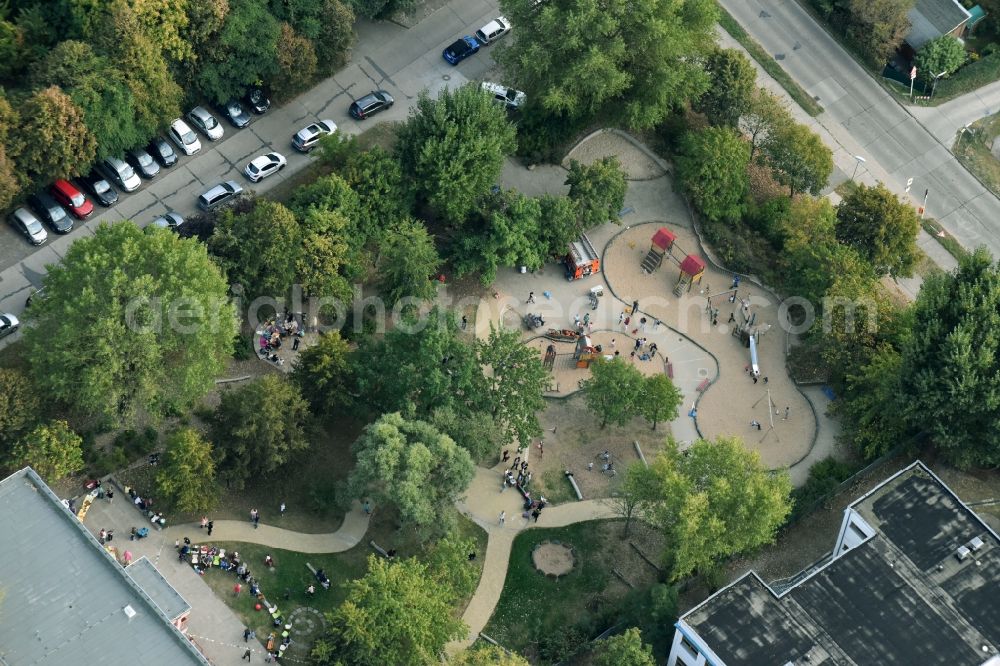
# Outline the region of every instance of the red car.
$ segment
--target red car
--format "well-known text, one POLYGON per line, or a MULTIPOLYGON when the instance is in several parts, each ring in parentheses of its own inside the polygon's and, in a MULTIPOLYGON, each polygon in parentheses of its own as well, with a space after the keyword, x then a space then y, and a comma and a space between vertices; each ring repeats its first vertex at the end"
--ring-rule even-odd
POLYGON ((67 180, 61 179, 54 182, 51 188, 51 192, 58 202, 67 208, 73 215, 79 219, 84 219, 90 216, 94 209, 92 202, 87 199, 82 192, 67 180))

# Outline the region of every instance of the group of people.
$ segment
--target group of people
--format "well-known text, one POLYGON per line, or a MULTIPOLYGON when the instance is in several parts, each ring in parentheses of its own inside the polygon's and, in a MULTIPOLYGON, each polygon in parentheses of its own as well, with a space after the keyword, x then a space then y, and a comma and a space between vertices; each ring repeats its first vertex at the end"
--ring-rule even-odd
POLYGON ((304 333, 297 318, 289 311, 284 317, 272 318, 261 328, 258 353, 261 357, 281 365, 284 361, 279 358, 276 352, 282 345, 284 337, 293 337, 292 350, 297 351, 304 333))
MULTIPOLYGON (((520 454, 520 449, 510 468, 505 471, 501 492, 505 491, 508 487, 517 487, 523 494, 532 477, 527 460, 522 460, 520 454)), ((503 450, 502 461, 505 465, 510 458, 510 450, 503 450)))
POLYGON ((166 526, 166 519, 161 512, 156 512, 152 510, 153 502, 152 498, 142 498, 135 489, 126 485, 124 490, 129 496, 132 502, 150 521, 154 525, 159 529, 161 529, 166 526))

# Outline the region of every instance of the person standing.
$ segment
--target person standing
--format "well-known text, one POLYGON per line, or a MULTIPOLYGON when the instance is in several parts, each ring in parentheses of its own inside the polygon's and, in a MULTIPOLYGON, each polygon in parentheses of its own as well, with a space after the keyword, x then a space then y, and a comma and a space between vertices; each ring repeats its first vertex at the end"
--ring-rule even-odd
POLYGON ((505 523, 506 512, 502 510, 499 516, 499 524, 502 528, 503 527, 505 523))
POLYGON ((209 521, 207 517, 208 516, 203 515, 200 521, 200 528, 203 529, 207 527, 209 521))
POLYGON ((109 488, 106 494, 106 498, 107 498, 109 504, 111 504, 114 496, 114 492, 113 489, 109 488))
POLYGON ((366 515, 371 515, 371 508, 370 501, 366 499, 363 505, 363 510, 366 515))
POLYGON ((509 449, 505 449, 502 454, 502 463, 506 463, 509 459, 510 456, 509 449))
POLYGON ((250 638, 251 631, 249 627, 245 627, 243 634, 245 643, 249 641, 249 636, 250 638))
POLYGON ((540 515, 540 511, 537 508, 532 511, 531 515, 534 519, 534 522, 537 523, 540 515))
POLYGON ((783 420, 788 420, 790 411, 790 407, 786 406, 784 415, 783 420))
POLYGON ((283 501, 280 505, 279 510, 279 516, 283 516, 286 510, 286 505, 283 501))
POLYGON ((207 524, 207 535, 210 536, 212 535, 212 531, 214 526, 214 521, 209 520, 207 524))
POLYGON ((238 581, 234 586, 233 590, 234 592, 234 596, 239 596, 241 592, 242 588, 242 586, 238 581))

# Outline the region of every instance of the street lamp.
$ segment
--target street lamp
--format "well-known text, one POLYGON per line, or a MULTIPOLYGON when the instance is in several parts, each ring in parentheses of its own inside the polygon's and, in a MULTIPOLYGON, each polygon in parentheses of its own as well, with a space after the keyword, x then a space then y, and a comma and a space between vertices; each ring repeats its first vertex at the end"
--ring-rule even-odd
POLYGON ((858 169, 860 165, 866 162, 865 158, 859 155, 854 155, 854 159, 856 160, 856 165, 853 173, 852 174, 851 181, 853 182, 856 175, 858 169))
POLYGON ((963 138, 966 133, 971 133, 971 126, 970 128, 971 123, 964 125, 960 130, 960 136, 956 146, 960 146, 963 138))
POLYGON ((932 91, 931 89, 930 99, 932 99, 936 88, 936 84, 938 79, 949 72, 946 70, 938 74, 933 76, 932 91))

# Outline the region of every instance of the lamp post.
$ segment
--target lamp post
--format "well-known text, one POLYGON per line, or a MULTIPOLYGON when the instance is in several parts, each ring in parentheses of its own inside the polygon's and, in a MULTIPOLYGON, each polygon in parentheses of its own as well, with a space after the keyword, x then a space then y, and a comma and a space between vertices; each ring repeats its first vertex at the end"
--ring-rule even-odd
POLYGON ((939 78, 943 76, 949 72, 946 70, 938 74, 933 76, 933 80, 931 93, 929 99, 932 99, 936 88, 936 84, 939 78))
POLYGON ((960 146, 964 137, 966 133, 971 133, 971 123, 967 124, 960 129, 960 136, 958 142, 958 146, 960 146))
POLYGON ((858 169, 860 165, 866 162, 865 158, 859 155, 854 155, 854 159, 856 160, 856 165, 854 170, 852 174, 851 181, 853 182, 856 175, 858 169))

